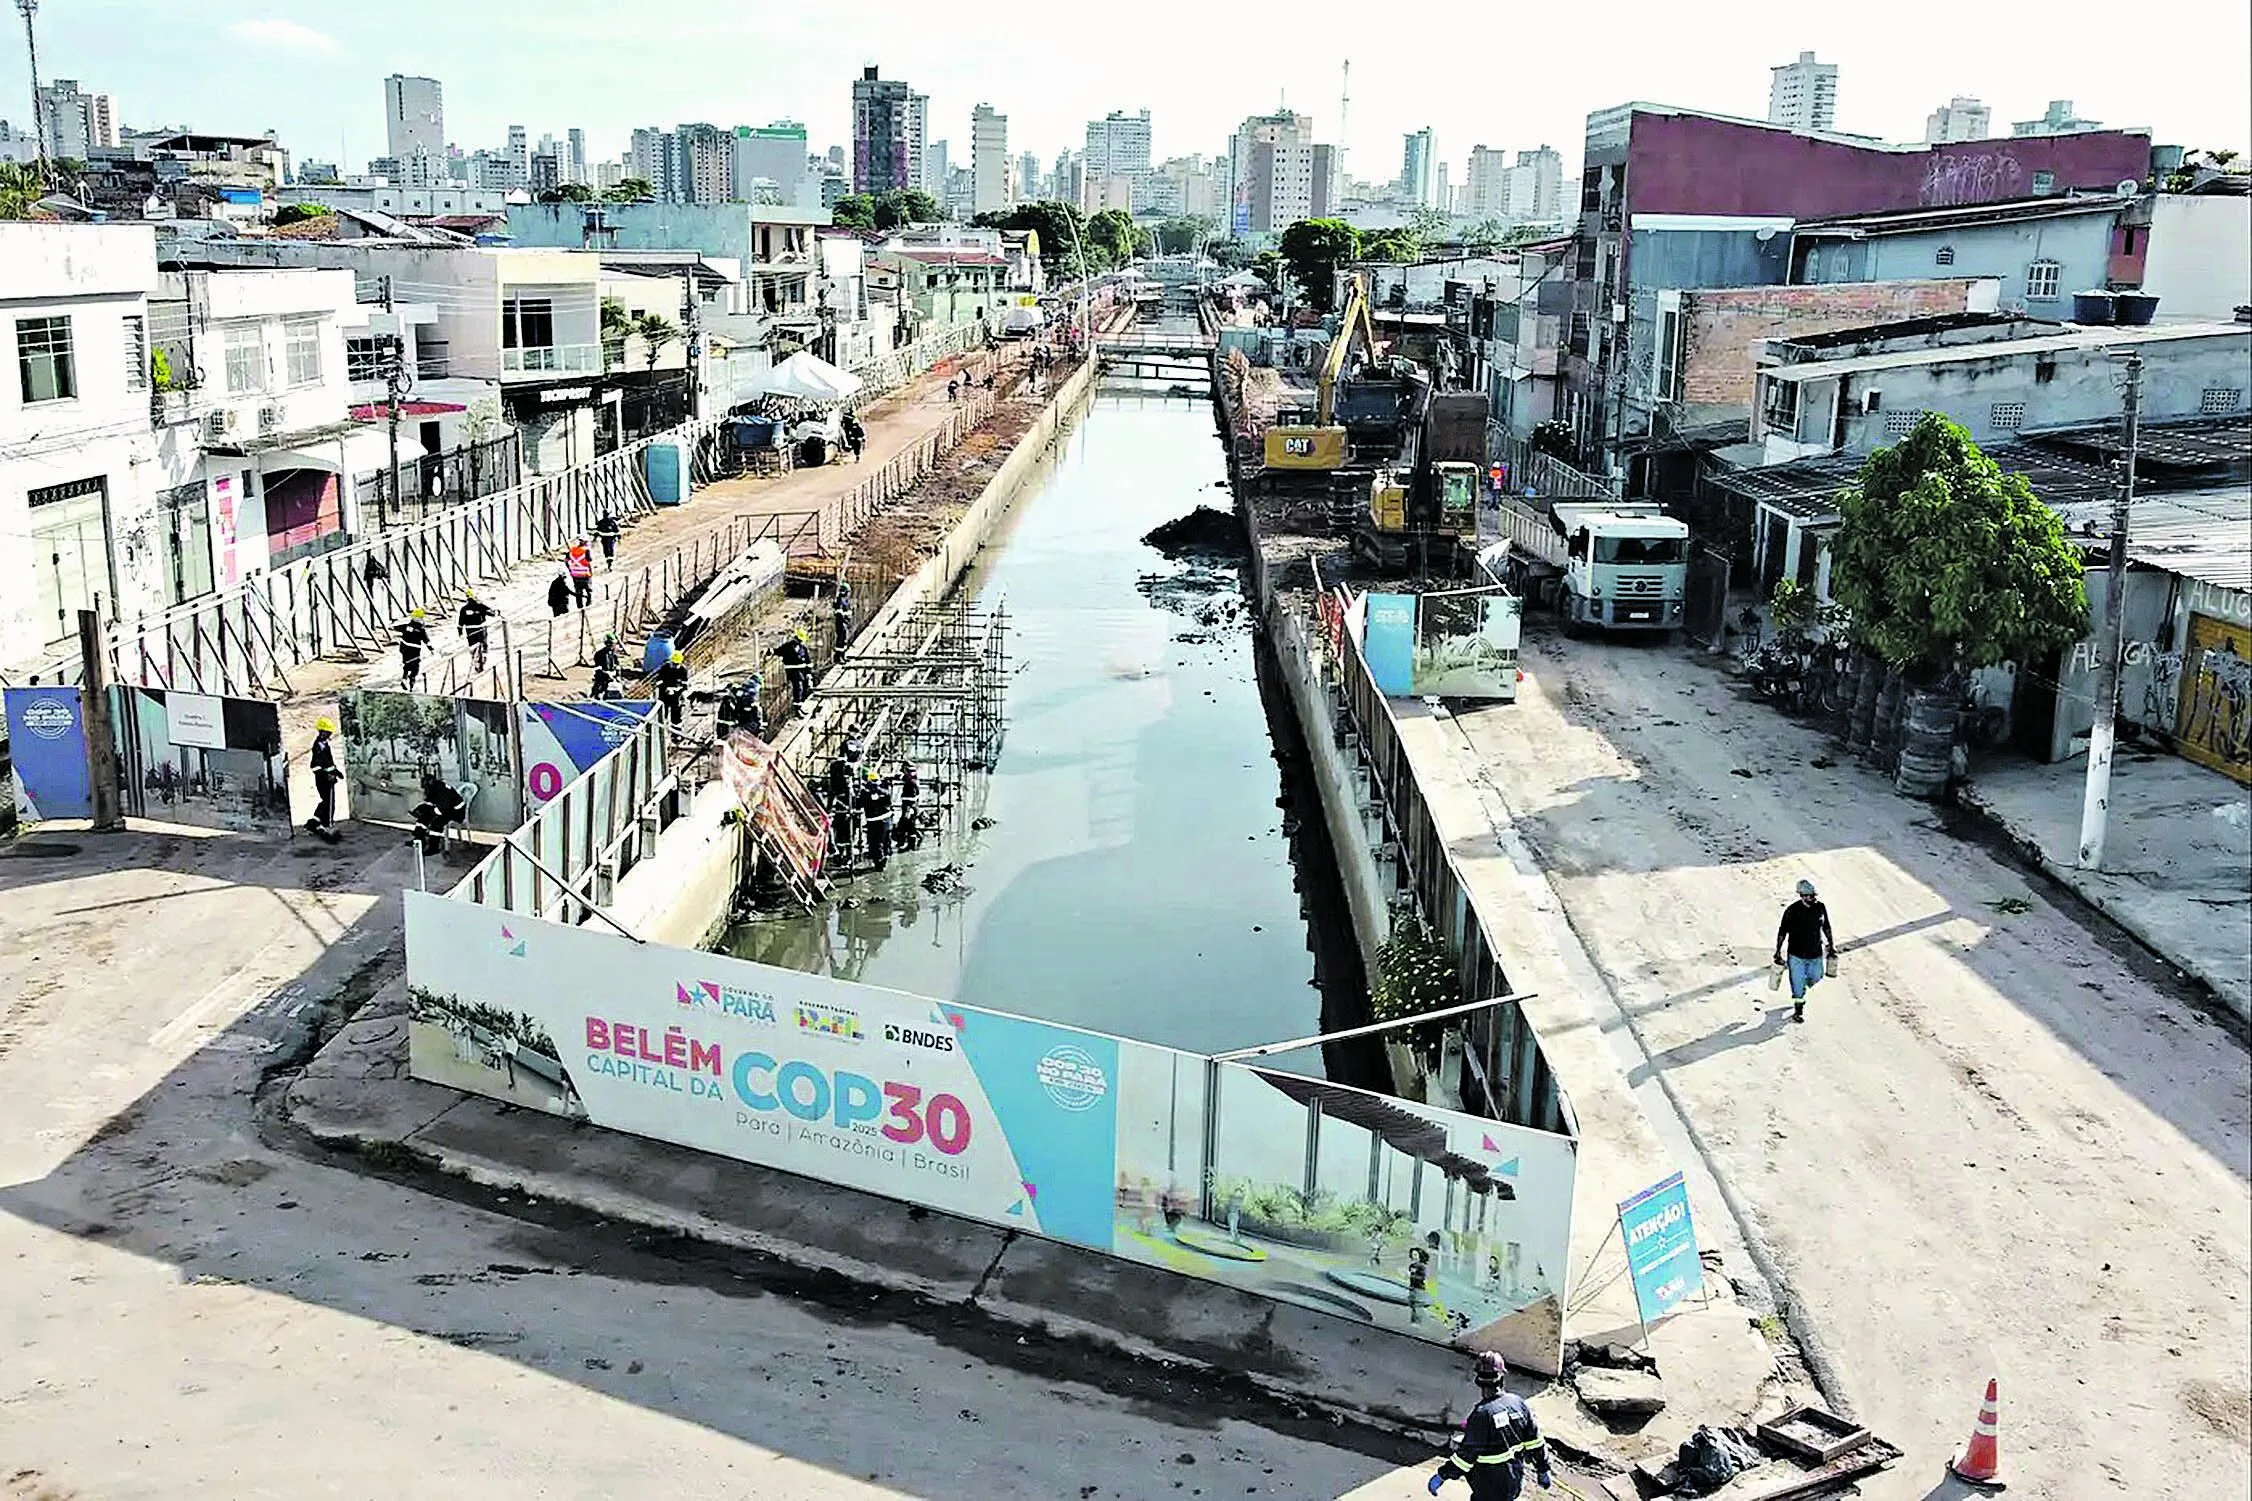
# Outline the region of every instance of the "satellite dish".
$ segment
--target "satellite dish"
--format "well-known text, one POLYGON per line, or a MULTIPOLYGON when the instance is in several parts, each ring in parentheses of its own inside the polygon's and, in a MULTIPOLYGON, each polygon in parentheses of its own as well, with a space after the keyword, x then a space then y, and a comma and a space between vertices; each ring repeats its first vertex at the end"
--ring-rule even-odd
POLYGON ((2122 197, 2134 197, 2140 192, 2140 184, 2138 180, 2132 179, 2122 179, 2115 185, 2115 193, 2122 197))

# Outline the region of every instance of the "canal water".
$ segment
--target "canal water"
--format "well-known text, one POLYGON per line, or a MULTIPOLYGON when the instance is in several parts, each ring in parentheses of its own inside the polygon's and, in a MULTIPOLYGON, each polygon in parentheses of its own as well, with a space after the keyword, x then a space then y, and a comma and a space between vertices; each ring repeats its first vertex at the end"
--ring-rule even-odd
MULTIPOLYGON (((991 775, 973 777, 940 842, 840 883, 839 901, 814 914, 755 918, 732 927, 720 947, 739 956, 1208 1053, 1311 1035, 1365 1018, 1361 970, 1340 916, 1342 898, 1310 789, 1301 814, 1284 793, 1296 737, 1284 722, 1279 752, 1262 692, 1259 641, 1236 561, 1210 555, 1170 561, 1142 537, 1200 505, 1230 510, 1224 462, 1207 400, 1106 386, 1050 458, 961 588, 1006 607, 1010 664, 1005 747, 991 775)), ((1299 1072, 1322 1072, 1323 1057, 1307 1049, 1278 1062, 1299 1072)))

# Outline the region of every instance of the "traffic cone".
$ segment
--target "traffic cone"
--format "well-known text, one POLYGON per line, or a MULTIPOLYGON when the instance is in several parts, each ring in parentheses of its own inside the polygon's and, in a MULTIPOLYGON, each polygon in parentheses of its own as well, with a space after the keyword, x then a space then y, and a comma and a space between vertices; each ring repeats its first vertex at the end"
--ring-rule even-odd
POLYGON ((1950 1463, 1949 1470, 1955 1477, 1982 1486, 1999 1486, 1998 1425, 1998 1379, 1990 1379, 1976 1424, 1966 1449, 1950 1463))

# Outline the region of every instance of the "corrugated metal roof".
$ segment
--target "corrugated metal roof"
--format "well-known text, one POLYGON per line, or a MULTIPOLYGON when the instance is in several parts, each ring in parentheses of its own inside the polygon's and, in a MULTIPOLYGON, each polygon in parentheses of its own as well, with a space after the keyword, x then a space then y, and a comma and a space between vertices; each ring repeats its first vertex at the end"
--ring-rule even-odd
POLYGON ((2014 358, 2081 349, 2101 349, 2116 345, 2252 337, 2252 326, 2215 322, 2116 327, 2085 327, 2068 325, 2064 332, 2038 337, 1982 343, 1934 346, 1852 358, 1818 359, 1790 365, 1759 365, 1756 374, 1779 381, 1800 382, 1919 366, 2014 358))

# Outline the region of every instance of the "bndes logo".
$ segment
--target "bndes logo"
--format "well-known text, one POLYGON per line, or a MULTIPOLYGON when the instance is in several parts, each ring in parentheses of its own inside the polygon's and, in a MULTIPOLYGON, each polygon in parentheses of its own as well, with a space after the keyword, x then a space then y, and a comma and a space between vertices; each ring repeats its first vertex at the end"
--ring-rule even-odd
POLYGON ((953 1052, 956 1046, 954 1038, 948 1034, 924 1031, 887 1023, 884 1028, 884 1041, 900 1043, 941 1052, 953 1052))

